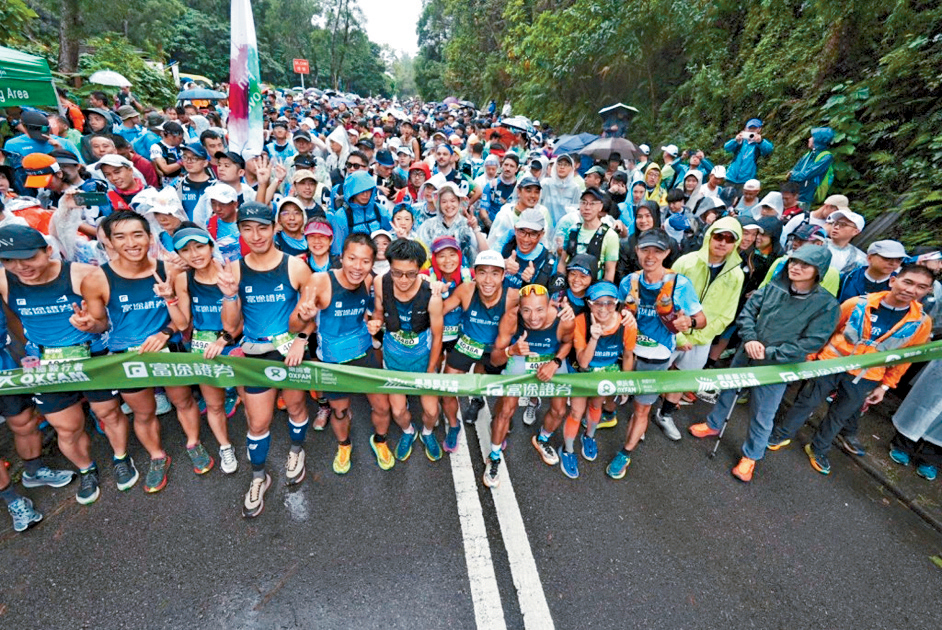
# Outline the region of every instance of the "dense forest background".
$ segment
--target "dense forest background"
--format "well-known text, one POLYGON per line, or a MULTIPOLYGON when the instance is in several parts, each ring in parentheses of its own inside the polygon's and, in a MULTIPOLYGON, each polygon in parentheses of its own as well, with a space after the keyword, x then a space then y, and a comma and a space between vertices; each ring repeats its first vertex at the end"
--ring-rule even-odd
POLYGON ((854 208, 871 220, 890 211, 900 211, 900 219, 890 231, 908 244, 942 244, 942 88, 942 2, 901 0, 687 0, 425 0, 419 31, 420 52, 415 61, 415 80, 421 96, 430 101, 452 94, 478 102, 511 100, 514 110, 549 123, 559 132, 598 131, 598 108, 620 101, 640 109, 628 135, 633 141, 701 148, 718 163, 729 163, 721 144, 740 130, 747 119, 756 115, 765 121, 764 135, 777 145, 771 158, 761 163, 760 177, 768 188, 783 179, 803 151, 812 126, 827 125, 835 129, 836 178, 832 190, 848 194, 854 208))

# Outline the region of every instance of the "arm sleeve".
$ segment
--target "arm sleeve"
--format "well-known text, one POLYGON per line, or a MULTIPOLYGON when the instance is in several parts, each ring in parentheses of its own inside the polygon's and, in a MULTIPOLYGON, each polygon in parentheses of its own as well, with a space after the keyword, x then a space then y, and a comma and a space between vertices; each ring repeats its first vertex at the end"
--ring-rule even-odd
POLYGON ((634 320, 629 323, 625 323, 623 330, 623 343, 625 352, 633 352, 636 345, 637 335, 637 326, 634 320))
POLYGON ((583 314, 576 318, 574 325, 573 340, 573 347, 577 352, 583 350, 587 345, 587 336, 586 331, 587 325, 585 315, 583 314))

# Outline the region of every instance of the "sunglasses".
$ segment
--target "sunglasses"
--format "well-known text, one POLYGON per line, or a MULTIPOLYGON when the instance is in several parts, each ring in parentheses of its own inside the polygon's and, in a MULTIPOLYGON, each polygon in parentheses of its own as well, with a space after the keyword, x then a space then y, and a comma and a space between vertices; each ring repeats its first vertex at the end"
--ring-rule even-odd
POLYGON ((359 163, 347 162, 346 165, 347 170, 357 170, 366 168, 366 165, 359 163))
POLYGON ((519 291, 520 297, 527 297, 531 295, 536 295, 540 296, 548 294, 547 288, 541 285, 535 284, 530 284, 522 287, 519 291))
POLYGON ((598 300, 596 301, 590 301, 590 305, 598 307, 604 309, 611 309, 615 307, 617 303, 615 300, 598 300))
POLYGON ((390 275, 394 278, 399 279, 406 278, 410 280, 416 279, 419 273, 418 271, 409 271, 405 272, 398 270, 390 270, 390 275))
POLYGON ((729 244, 734 244, 738 239, 732 234, 724 232, 712 234, 712 240, 723 242, 729 244))

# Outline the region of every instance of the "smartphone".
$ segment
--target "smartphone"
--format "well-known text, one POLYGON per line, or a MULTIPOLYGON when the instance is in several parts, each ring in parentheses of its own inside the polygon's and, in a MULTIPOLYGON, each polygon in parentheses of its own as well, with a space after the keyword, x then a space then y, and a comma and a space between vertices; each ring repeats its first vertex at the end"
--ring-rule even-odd
POLYGON ((104 205, 107 205, 108 201, 107 194, 102 192, 83 191, 74 194, 73 197, 77 206, 86 207, 92 207, 104 205))

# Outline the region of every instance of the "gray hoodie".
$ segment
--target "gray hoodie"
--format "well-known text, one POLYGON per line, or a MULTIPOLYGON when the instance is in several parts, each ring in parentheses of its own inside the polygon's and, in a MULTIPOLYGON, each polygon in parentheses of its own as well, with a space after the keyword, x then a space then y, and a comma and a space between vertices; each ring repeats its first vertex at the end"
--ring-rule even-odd
POLYGON ((765 345, 765 360, 750 362, 754 365, 784 364, 804 361, 807 355, 818 352, 830 338, 839 320, 840 308, 836 299, 821 286, 820 282, 829 267, 831 255, 826 247, 805 245, 788 255, 816 266, 818 270, 817 280, 810 293, 798 295, 792 294, 790 281, 787 275, 788 264, 782 265, 781 270, 770 283, 755 291, 744 306, 737 320, 742 342, 757 341, 765 345))

